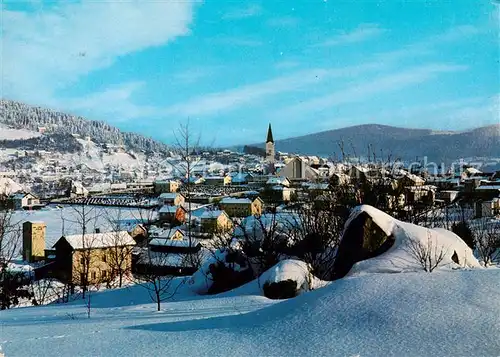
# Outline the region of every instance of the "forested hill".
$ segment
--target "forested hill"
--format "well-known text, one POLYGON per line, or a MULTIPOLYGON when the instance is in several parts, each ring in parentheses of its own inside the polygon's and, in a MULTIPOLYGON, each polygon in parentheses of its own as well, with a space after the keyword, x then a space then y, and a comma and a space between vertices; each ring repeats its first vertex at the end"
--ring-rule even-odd
POLYGON ((4 124, 10 128, 31 130, 37 132, 40 127, 46 127, 46 133, 53 134, 77 134, 83 137, 89 137, 95 142, 101 144, 105 144, 124 145, 127 149, 144 151, 163 152, 167 150, 167 145, 136 133, 124 132, 104 122, 88 120, 82 117, 72 115, 44 108, 32 106, 22 103, 14 101, 1 99, 0 102, 0 124, 4 124))

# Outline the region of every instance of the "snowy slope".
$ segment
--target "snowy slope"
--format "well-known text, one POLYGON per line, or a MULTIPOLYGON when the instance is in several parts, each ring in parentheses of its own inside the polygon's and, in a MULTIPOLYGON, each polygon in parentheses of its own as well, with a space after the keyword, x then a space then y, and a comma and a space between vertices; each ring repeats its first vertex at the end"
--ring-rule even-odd
POLYGON ((500 298, 500 269, 477 269, 470 271, 369 275, 338 280, 325 287, 282 302, 273 302, 262 297, 250 296, 199 298, 188 295, 187 289, 182 289, 175 302, 163 304, 163 312, 154 313, 154 304, 147 303, 147 292, 136 287, 94 295, 94 308, 91 319, 85 319, 85 309, 81 301, 65 306, 59 305, 2 311, 0 315, 0 343, 6 356, 184 356, 407 356, 498 356, 500 352, 500 298))
POLYGON ((39 137, 41 134, 37 132, 23 129, 15 129, 9 128, 4 125, 0 124, 0 140, 22 140, 37 137, 39 137))

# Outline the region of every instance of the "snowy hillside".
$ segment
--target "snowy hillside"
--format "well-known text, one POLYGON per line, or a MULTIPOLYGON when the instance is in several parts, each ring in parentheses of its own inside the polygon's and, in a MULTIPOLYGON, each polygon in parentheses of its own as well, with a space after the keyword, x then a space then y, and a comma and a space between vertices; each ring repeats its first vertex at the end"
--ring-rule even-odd
POLYGON ((7 126, 3 125, 0 124, 0 140, 22 140, 41 136, 39 135, 42 135, 37 132, 29 130, 21 129, 16 129, 8 128, 7 126))
POLYGON ((152 139, 135 133, 122 132, 118 129, 103 122, 87 120, 83 118, 45 108, 30 106, 23 103, 7 100, 0 100, 0 122, 12 128, 33 131, 38 131, 38 127, 44 127, 47 133, 70 134, 78 134, 83 137, 91 137, 95 142, 102 143, 109 143, 117 145, 124 145, 129 149, 159 152, 166 151, 167 147, 163 144, 152 139))
POLYGON ((158 313, 150 302, 146 290, 138 286, 94 294, 91 318, 87 319, 83 301, 79 300, 67 305, 56 305, 3 311, 0 315, 1 332, 0 344, 6 356, 192 356, 418 356, 497 356, 500 351, 500 299, 500 269, 476 269, 478 270, 433 273, 379 274, 341 279, 315 291, 282 302, 272 301, 260 296, 233 296, 229 294, 203 298, 192 296, 186 286, 180 289, 173 302, 164 302, 162 311, 158 313))

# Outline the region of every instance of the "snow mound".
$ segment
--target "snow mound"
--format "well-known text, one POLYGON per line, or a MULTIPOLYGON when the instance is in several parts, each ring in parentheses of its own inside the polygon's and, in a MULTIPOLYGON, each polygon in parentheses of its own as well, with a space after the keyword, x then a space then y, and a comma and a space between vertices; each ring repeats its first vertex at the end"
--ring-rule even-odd
POLYGON ((310 273, 311 269, 309 265, 302 261, 294 259, 287 259, 280 262, 260 275, 258 278, 226 294, 231 296, 246 295, 264 295, 263 287, 267 282, 269 284, 282 282, 288 280, 292 280, 297 282, 298 294, 309 291, 325 286, 327 282, 321 280, 310 273))
POLYGON ((381 230, 389 237, 394 239, 393 245, 385 252, 373 258, 356 262, 347 275, 356 275, 368 273, 392 273, 414 271, 422 271, 423 268, 416 257, 415 251, 420 249, 427 250, 433 260, 442 253, 442 260, 436 269, 480 268, 480 264, 474 256, 472 251, 462 239, 452 232, 441 228, 430 229, 405 222, 400 221, 381 211, 371 206, 363 205, 356 208, 352 213, 347 223, 342 240, 347 239, 345 234, 349 226, 362 212, 366 213, 381 230))

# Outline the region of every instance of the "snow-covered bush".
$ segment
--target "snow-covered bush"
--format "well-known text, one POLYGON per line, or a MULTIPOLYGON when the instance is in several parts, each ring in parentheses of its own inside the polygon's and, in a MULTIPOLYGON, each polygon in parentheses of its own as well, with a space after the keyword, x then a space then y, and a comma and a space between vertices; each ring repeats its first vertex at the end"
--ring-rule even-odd
POLYGON ((214 294, 230 290, 240 286, 252 280, 254 276, 252 269, 248 264, 246 259, 241 251, 236 249, 224 248, 215 251, 213 255, 205 261, 202 265, 188 280, 188 284, 195 293, 200 294, 214 294))

